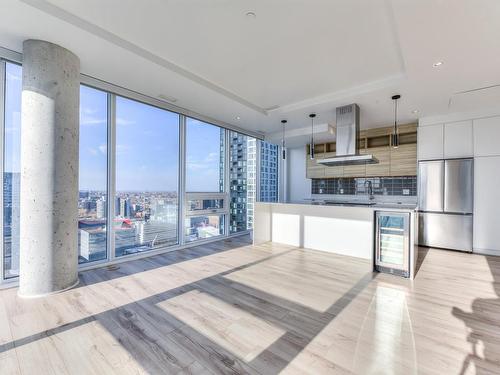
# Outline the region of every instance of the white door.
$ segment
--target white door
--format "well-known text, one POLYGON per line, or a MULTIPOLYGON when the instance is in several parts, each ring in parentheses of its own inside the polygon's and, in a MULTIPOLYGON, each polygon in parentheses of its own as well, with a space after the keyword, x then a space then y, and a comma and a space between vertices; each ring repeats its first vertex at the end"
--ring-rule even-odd
POLYGON ((475 158, 474 173, 474 201, 473 244, 474 252, 500 255, 500 160, 500 156, 495 157, 479 157, 475 158))

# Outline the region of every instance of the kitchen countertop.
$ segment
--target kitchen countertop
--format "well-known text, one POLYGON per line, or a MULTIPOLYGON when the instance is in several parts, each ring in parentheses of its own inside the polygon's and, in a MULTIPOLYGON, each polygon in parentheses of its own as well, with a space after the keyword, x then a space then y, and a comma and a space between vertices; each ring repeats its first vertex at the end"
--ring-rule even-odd
POLYGON ((323 200, 306 200, 302 201, 292 201, 280 203, 272 202, 275 204, 296 204, 318 206, 329 206, 352 207, 360 208, 383 209, 393 209, 415 211, 417 205, 413 203, 384 202, 376 202, 354 201, 345 201, 323 200))

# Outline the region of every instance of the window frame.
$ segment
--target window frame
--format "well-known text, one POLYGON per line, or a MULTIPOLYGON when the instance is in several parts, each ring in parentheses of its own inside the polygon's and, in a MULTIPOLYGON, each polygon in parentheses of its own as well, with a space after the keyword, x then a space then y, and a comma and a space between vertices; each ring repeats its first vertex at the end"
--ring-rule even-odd
MULTIPOLYGON (((185 218, 209 215, 224 215, 224 233, 219 236, 215 236, 213 240, 223 238, 229 235, 228 221, 229 217, 229 165, 230 151, 228 146, 229 142, 229 135, 230 131, 227 129, 219 127, 224 130, 224 169, 223 182, 224 192, 188 192, 186 189, 186 173, 187 163, 184 161, 183 169, 184 169, 183 204, 184 211, 182 217, 182 245, 189 244, 197 244, 201 242, 209 240, 210 239, 200 239, 193 241, 186 241, 185 232, 185 218), (196 199, 223 199, 223 209, 209 210, 191 211, 187 206, 187 202, 196 199)), ((187 116, 183 116, 184 118, 183 124, 184 130, 182 133, 184 137, 183 142, 184 159, 186 162, 187 154, 186 140, 187 138, 187 116)), ((213 124, 208 124, 211 125, 218 126, 213 124)))
POLYGON ((18 278, 13 278, 5 279, 4 276, 5 260, 4 255, 4 193, 3 189, 4 183, 4 158, 5 146, 4 142, 5 134, 5 102, 6 98, 5 94, 6 86, 6 60, 0 58, 0 186, 2 187, 2 191, 0 195, 0 205, 2 214, 0 220, 0 233, 1 237, 0 252, 0 259, 1 263, 0 272, 0 284, 7 283, 18 280, 18 278))
POLYGON ((0 220, 0 259, 1 263, 0 272, 0 287, 18 284, 19 276, 13 276, 6 279, 5 270, 4 257, 5 253, 4 242, 4 193, 3 188, 4 182, 5 160, 5 120, 6 114, 5 109, 7 82, 7 64, 13 64, 23 67, 21 62, 17 57, 17 53, 6 49, 7 53, 3 53, 5 49, 0 47, 0 185, 2 189, 0 196, 1 211, 0 220))
POLYGON ((186 203, 186 205, 184 213, 185 217, 200 216, 207 215, 224 214, 228 214, 229 210, 228 203, 228 193, 196 193, 185 193, 185 202, 188 202, 192 200, 223 200, 223 207, 219 208, 200 210, 190 210, 186 203))
MULTIPOLYGON (((89 265, 105 263, 114 257, 114 247, 110 248, 110 242, 109 237, 111 233, 109 213, 114 211, 110 211, 110 194, 111 190, 110 183, 110 174, 114 173, 111 169, 110 158, 110 152, 111 134, 112 122, 113 117, 111 114, 115 107, 111 108, 112 102, 112 94, 108 92, 95 87, 80 83, 80 87, 83 86, 106 93, 106 122, 106 152, 107 152, 106 156, 107 160, 106 167, 106 236, 106 257, 97 260, 80 263, 78 263, 79 268, 89 265)), ((79 166, 80 168, 80 161, 79 166)))
POLYGON ((108 174, 108 178, 111 178, 112 189, 112 195, 109 203, 110 205, 108 212, 109 231, 107 235, 112 236, 109 246, 112 246, 110 251, 111 255, 110 260, 125 259, 142 254, 148 254, 158 249, 167 249, 174 248, 183 244, 180 237, 181 233, 179 226, 180 221, 179 218, 182 214, 180 201, 182 200, 181 189, 181 154, 183 149, 182 142, 184 142, 184 138, 182 134, 183 119, 181 114, 141 101, 139 101, 129 97, 108 92, 111 102, 109 108, 112 108, 110 117, 111 129, 111 147, 108 146, 109 167, 112 172, 108 174), (178 116, 177 128, 178 136, 177 181, 178 179, 177 190, 177 227, 176 232, 177 240, 175 244, 169 245, 161 245, 151 249, 134 253, 116 256, 116 235, 114 223, 115 218, 116 188, 116 136, 117 126, 116 122, 117 118, 117 99, 118 97, 160 110, 169 112, 178 116))

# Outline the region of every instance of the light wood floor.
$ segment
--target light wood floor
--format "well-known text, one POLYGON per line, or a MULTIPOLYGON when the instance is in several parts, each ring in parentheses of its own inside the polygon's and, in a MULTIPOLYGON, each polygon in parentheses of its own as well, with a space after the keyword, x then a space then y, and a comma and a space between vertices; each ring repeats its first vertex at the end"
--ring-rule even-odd
POLYGON ((293 374, 500 374, 500 259, 438 250, 421 251, 420 269, 414 282, 388 275, 372 273, 370 264, 359 259, 274 244, 251 247, 248 236, 233 239, 81 273, 79 288, 46 298, 30 300, 18 299, 16 289, 0 290, 0 374, 237 374, 241 373, 266 374, 288 373, 293 374))

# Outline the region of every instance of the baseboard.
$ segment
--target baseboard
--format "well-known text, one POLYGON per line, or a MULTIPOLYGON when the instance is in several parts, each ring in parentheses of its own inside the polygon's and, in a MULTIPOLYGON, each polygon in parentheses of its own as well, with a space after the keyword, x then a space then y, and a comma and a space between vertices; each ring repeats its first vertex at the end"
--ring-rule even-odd
POLYGON ((496 256, 500 256, 500 250, 486 249, 477 248, 473 248, 473 252, 474 254, 489 255, 496 256))

